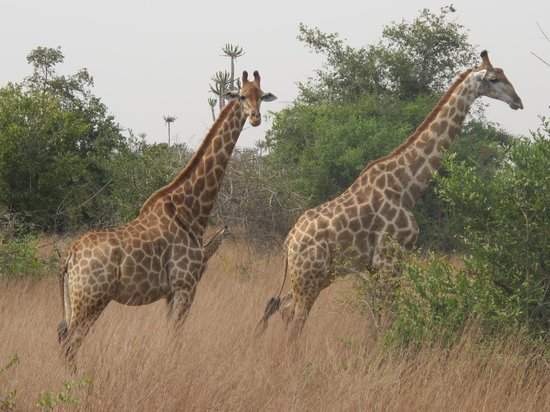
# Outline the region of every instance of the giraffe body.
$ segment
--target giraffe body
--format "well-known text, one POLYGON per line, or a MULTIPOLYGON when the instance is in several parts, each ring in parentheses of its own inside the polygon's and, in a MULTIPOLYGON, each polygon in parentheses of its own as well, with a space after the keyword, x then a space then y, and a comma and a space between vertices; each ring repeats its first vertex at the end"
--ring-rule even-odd
POLYGON ((254 81, 249 81, 244 71, 240 93, 222 111, 199 148, 186 166, 173 181, 153 194, 142 206, 139 216, 127 224, 116 228, 89 232, 73 243, 68 252, 60 279, 60 286, 65 318, 58 327, 59 338, 68 361, 72 366, 79 346, 93 324, 111 300, 127 305, 145 305, 163 298, 167 301, 170 313, 174 315, 176 324, 183 323, 193 301, 197 286, 209 257, 215 252, 221 241, 215 239, 213 244, 203 247, 203 236, 232 151, 247 119, 254 127, 261 123, 260 109, 261 100, 270 101, 276 98, 271 94, 261 92, 259 72, 254 72, 254 81))
POLYGON ((269 317, 281 306, 281 313, 284 321, 291 324, 291 338, 299 335, 314 303, 321 291, 332 283, 336 274, 346 274, 338 262, 347 262, 362 271, 393 271, 394 263, 388 238, 393 238, 401 247, 411 248, 417 240, 419 229, 412 211, 416 202, 428 186, 434 172, 439 168, 443 154, 459 132, 469 108, 477 97, 484 95, 506 101, 514 109, 523 107, 521 101, 501 70, 492 68, 484 51, 482 66, 462 73, 440 100, 433 110, 411 136, 400 146, 387 156, 370 163, 350 187, 337 197, 303 214, 289 233, 285 241, 287 259, 285 273, 290 277, 291 289, 282 299, 272 297, 258 326, 259 333, 266 328, 269 317))

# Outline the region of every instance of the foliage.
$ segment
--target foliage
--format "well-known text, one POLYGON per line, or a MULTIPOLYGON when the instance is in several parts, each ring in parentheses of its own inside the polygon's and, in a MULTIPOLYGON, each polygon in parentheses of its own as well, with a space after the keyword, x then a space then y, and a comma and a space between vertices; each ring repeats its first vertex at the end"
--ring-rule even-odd
POLYGON ((39 257, 38 250, 38 240, 34 235, 28 234, 12 238, 8 237, 0 237, 0 278, 39 277, 47 273, 54 265, 54 257, 47 261, 39 257))
MULTIPOLYGON (((447 156, 451 156, 452 158, 469 166, 479 179, 480 184, 485 185, 492 177, 495 171, 502 162, 514 139, 510 134, 496 127, 478 120, 472 120, 465 125, 459 138, 453 143, 447 156)), ((461 213, 449 210, 437 192, 437 179, 435 185, 428 189, 420 199, 415 209, 415 216, 421 229, 418 242, 419 245, 436 249, 447 252, 455 252, 463 249, 462 244, 458 240, 460 235, 464 233, 465 229, 461 221, 461 213)), ((447 163, 445 161, 443 167, 438 171, 439 176, 448 176, 454 172, 446 167, 447 163)))
POLYGON ((287 170, 292 179, 293 188, 311 200, 313 206, 340 192, 354 180, 368 162, 386 154, 399 144, 421 119, 432 103, 432 99, 420 98, 412 103, 402 103, 390 97, 367 95, 353 103, 322 103, 314 105, 299 104, 278 113, 275 117, 272 130, 267 135, 265 145, 271 149, 271 161, 275 167, 287 170))
POLYGON ((11 212, 16 212, 42 229, 62 229, 72 224, 94 222, 97 206, 94 200, 86 201, 109 181, 103 166, 104 160, 109 158, 124 145, 124 139, 112 116, 108 115, 106 106, 91 93, 92 79, 85 68, 70 76, 57 75, 55 66, 64 61, 60 49, 37 48, 29 54, 28 60, 33 66, 33 74, 20 84, 11 83, 0 89, 0 203, 5 205, 11 212))
MULTIPOLYGON (((6 393, 7 394, 0 393, 0 412, 10 412, 15 410, 16 405, 16 401, 17 391, 13 389, 6 393)), ((19 358, 17 354, 14 354, 11 358, 6 364, 0 367, 0 376, 10 369, 14 368, 19 362, 19 358)))
POLYGON ((450 171, 449 177, 438 179, 439 194, 449 207, 449 212, 461 217, 457 223, 465 227, 462 240, 477 268, 487 274, 495 287, 506 297, 514 300, 516 304, 515 311, 518 322, 536 329, 548 329, 550 325, 550 226, 550 177, 547 172, 550 161, 550 121, 544 118, 541 128, 528 139, 517 140, 512 145, 508 153, 490 179, 482 181, 473 168, 462 162, 450 159, 447 165, 450 171))
POLYGON ((52 411, 59 406, 73 406, 79 404, 79 400, 75 395, 75 391, 81 390, 91 385, 91 380, 87 378, 83 378, 81 379, 64 382, 62 391, 54 392, 49 391, 41 393, 37 402, 36 406, 40 408, 44 412, 48 412, 52 411))
POLYGON ((191 151, 183 144, 169 146, 165 144, 147 144, 143 136, 138 138, 131 133, 126 147, 114 156, 114 160, 107 165, 112 181, 109 197, 104 201, 108 204, 103 205, 105 224, 111 225, 127 221, 137 216, 141 206, 150 195, 168 183, 191 157, 191 151))
POLYGON ((421 10, 418 16, 410 22, 404 21, 386 26, 383 30, 381 40, 376 44, 358 48, 349 47, 336 33, 323 33, 317 28, 310 28, 300 23, 298 39, 305 43, 310 49, 325 56, 327 63, 325 68, 317 71, 317 77, 311 82, 300 85, 302 100, 309 103, 327 100, 352 101, 366 94, 390 93, 404 99, 413 99, 422 94, 429 94, 442 91, 453 76, 465 68, 473 65, 475 61, 475 51, 468 41, 467 32, 463 26, 451 20, 450 15, 453 10, 449 7, 443 7, 438 14, 426 9, 421 10))
POLYGON ((451 214, 456 216, 456 224, 465 228, 457 233, 467 253, 460 268, 453 267, 442 258, 431 254, 426 260, 414 255, 404 260, 397 297, 386 309, 392 313, 393 322, 388 335, 391 341, 403 344, 418 343, 426 340, 450 343, 457 337, 470 320, 478 322, 485 336, 524 329, 535 338, 548 338, 550 330, 550 212, 550 178, 547 171, 550 160, 550 121, 544 118, 542 126, 531 138, 513 142, 504 158, 500 160, 488 179, 484 179, 474 167, 453 157, 447 160, 449 175, 438 177, 438 192, 451 214))
MULTIPOLYGON (((401 276, 395 299, 391 302, 392 322, 386 333, 386 337, 390 343, 401 345, 420 344, 426 342, 437 342, 444 345, 452 344, 462 333, 468 322, 475 319, 483 322, 485 326, 494 325, 509 326, 506 310, 500 313, 494 301, 496 297, 487 278, 483 276, 475 276, 467 269, 456 269, 443 258, 432 253, 426 259, 411 253, 402 264, 401 276)), ((389 310, 387 305, 384 309, 389 310)))
POLYGON ((404 20, 385 27, 379 44, 370 50, 373 55, 381 72, 384 86, 402 98, 413 98, 417 95, 445 90, 451 78, 464 69, 475 65, 477 57, 474 49, 468 41, 467 32, 463 26, 451 20, 452 7, 442 7, 438 15, 427 9, 421 10, 419 16, 409 23, 404 20))

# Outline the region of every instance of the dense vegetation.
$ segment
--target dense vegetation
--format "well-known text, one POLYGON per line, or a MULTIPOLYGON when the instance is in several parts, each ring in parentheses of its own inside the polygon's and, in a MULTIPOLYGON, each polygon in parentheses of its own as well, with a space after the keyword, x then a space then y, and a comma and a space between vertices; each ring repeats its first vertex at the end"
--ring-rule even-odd
MULTIPOLYGON (((420 342, 426 339, 454 340, 469 322, 477 322, 487 336, 499 331, 523 328, 537 338, 546 338, 550 324, 550 210, 550 183, 547 171, 550 160, 550 123, 543 118, 539 131, 525 138, 515 137, 485 120, 482 105, 476 106, 432 187, 414 210, 421 228, 420 250, 403 258, 402 274, 390 300, 363 300, 392 321, 386 336, 398 343, 420 342), (461 266, 448 264, 442 254, 460 255, 461 266)), ((310 81, 300 84, 300 94, 292 105, 274 115, 273 126, 259 147, 234 153, 213 219, 242 226, 253 239, 282 238, 303 209, 320 203, 346 189, 368 162, 389 152, 406 138, 419 124, 457 72, 476 63, 478 54, 468 40, 466 28, 450 19, 451 8, 435 13, 424 9, 414 20, 387 25, 378 43, 359 48, 349 47, 338 35, 301 25, 298 37, 307 47, 325 57, 326 63, 310 81)), ((147 143, 145 137, 123 132, 100 99, 93 94, 93 79, 85 69, 69 75, 60 75, 55 68, 65 59, 60 49, 37 48, 27 56, 33 73, 20 83, 9 83, 0 89, 0 205, 3 209, 0 254, 0 269, 3 275, 40 274, 44 271, 35 255, 35 233, 46 231, 61 233, 117 224, 133 218, 148 195, 168 181, 191 155, 187 147, 147 143)), ((375 291, 377 280, 367 278, 364 285, 375 291)))

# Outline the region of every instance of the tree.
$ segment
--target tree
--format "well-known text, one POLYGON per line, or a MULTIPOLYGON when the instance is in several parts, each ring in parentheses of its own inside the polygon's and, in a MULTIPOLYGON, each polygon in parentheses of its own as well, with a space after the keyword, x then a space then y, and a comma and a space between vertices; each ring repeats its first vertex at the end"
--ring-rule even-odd
POLYGON ((191 158, 192 152, 185 144, 174 144, 170 146, 163 143, 157 144, 148 144, 143 135, 137 137, 130 131, 126 147, 115 154, 112 162, 109 162, 109 172, 112 179, 109 196, 103 209, 109 213, 105 213, 110 220, 105 223, 110 224, 117 224, 136 217, 144 201, 155 191, 169 183, 185 163, 191 158))
POLYGON ((168 146, 170 146, 171 140, 171 132, 170 134, 171 128, 171 123, 175 122, 177 119, 176 117, 169 115, 164 115, 163 118, 167 126, 168 136, 168 146))
POLYGON ((428 94, 441 91, 456 73, 474 64, 477 56, 474 47, 469 44, 467 32, 463 26, 450 20, 451 7, 443 7, 437 15, 426 8, 421 10, 418 16, 410 22, 404 20, 399 23, 392 23, 383 29, 381 40, 376 44, 355 48, 345 45, 342 39, 336 33, 323 33, 317 28, 310 28, 303 24, 299 25, 298 39, 303 42, 316 53, 324 55, 326 59, 325 67, 317 71, 313 81, 300 84, 301 100, 308 102, 323 100, 343 100, 352 101, 367 93, 391 93, 401 98, 412 99, 421 94, 428 94))
POLYGON ((224 56, 230 57, 230 88, 234 89, 236 87, 235 80, 235 65, 236 59, 244 55, 245 53, 243 48, 237 45, 232 44, 228 42, 222 49, 224 56))
POLYGON ((225 105, 225 95, 228 90, 230 90, 230 83, 231 85, 230 74, 226 71, 218 71, 212 78, 213 84, 210 85, 210 91, 218 97, 219 107, 220 112, 225 105))
POLYGON ((399 23, 394 23, 384 28, 381 41, 370 49, 370 54, 377 63, 378 69, 381 73, 384 87, 396 93, 402 98, 413 98, 418 95, 436 92, 440 92, 446 88, 450 80, 459 72, 476 64, 478 57, 475 49, 468 41, 468 36, 464 26, 450 20, 450 15, 454 10, 451 5, 440 9, 439 14, 435 14, 427 9, 423 9, 418 16, 410 23, 404 20, 399 23))
POLYGON ((211 110, 212 120, 215 121, 215 109, 214 109, 216 105, 217 101, 215 98, 210 98, 209 96, 208 101, 208 103, 210 107, 211 110))
MULTIPOLYGON (((210 84, 210 91, 216 96, 219 103, 219 110, 221 111, 225 105, 225 96, 227 92, 233 89, 240 89, 240 83, 239 78, 235 79, 235 64, 237 59, 245 54, 244 49, 240 46, 228 43, 221 49, 225 56, 230 58, 230 72, 223 70, 217 71, 212 78, 213 84, 210 84)), ((209 101, 211 108, 213 120, 215 118, 213 106, 210 100, 209 101)))
POLYGON ((514 140, 491 174, 489 179, 483 179, 473 165, 453 157, 447 160, 448 175, 438 177, 438 193, 451 214, 456 215, 456 224, 462 228, 456 232, 468 255, 467 264, 472 278, 486 280, 489 286, 486 295, 492 297, 492 316, 499 316, 513 322, 512 328, 525 327, 547 336, 550 329, 550 249, 549 245, 550 223, 550 176, 547 171, 550 160, 550 119, 542 117, 542 123, 539 129, 528 138, 514 140))
POLYGON ((27 59, 33 67, 33 73, 21 83, 11 83, 0 89, 0 203, 4 204, 10 212, 20 215, 22 219, 44 229, 61 229, 72 223, 93 222, 101 210, 98 206, 99 198, 93 195, 99 190, 108 187, 109 178, 106 165, 116 151, 124 148, 125 142, 118 125, 108 113, 106 106, 91 93, 92 79, 85 68, 72 75, 59 75, 55 67, 64 60, 61 50, 39 47, 31 52, 27 59))

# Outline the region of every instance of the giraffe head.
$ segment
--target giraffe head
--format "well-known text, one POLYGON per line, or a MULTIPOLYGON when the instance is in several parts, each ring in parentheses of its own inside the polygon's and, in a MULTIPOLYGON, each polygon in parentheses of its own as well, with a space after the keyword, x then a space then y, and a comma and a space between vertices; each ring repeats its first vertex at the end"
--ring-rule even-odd
POLYGON ((242 83, 240 91, 228 91, 225 97, 239 99, 240 104, 242 105, 251 125, 253 126, 257 126, 261 124, 261 114, 260 109, 262 101, 270 102, 276 99, 276 96, 271 93, 266 93, 261 90, 260 83, 261 79, 258 71, 253 71, 254 80, 248 80, 248 74, 245 70, 242 75, 242 83))
POLYGON ((485 50, 481 52, 482 64, 474 70, 474 77, 478 80, 479 84, 478 92, 480 96, 485 96, 500 100, 508 104, 513 110, 523 109, 522 99, 517 94, 513 86, 504 73, 502 69, 493 67, 489 59, 487 51, 485 50))

